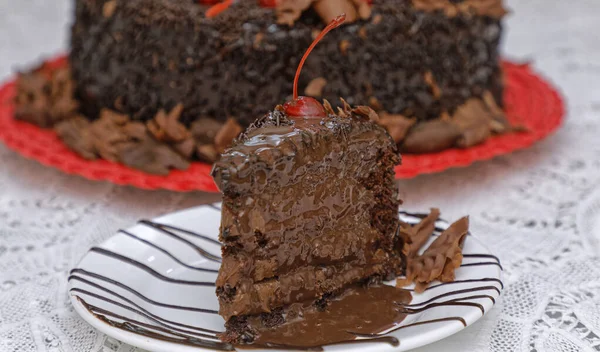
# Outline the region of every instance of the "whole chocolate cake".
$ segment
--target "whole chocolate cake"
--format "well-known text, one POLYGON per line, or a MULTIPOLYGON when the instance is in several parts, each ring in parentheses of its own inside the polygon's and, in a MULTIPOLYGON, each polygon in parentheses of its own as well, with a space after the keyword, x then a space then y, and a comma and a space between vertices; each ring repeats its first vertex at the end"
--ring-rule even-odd
MULTIPOLYGON (((106 157, 98 150, 113 149, 112 159, 148 171, 162 173, 170 167, 186 168, 186 161, 197 159, 214 161, 238 133, 276 104, 289 98, 294 70, 305 48, 328 21, 341 13, 347 13, 348 22, 324 41, 307 61, 305 74, 298 84, 304 95, 337 102, 341 95, 352 105, 367 105, 375 110, 403 152, 414 153, 433 152, 452 147, 468 147, 509 129, 501 109, 503 88, 498 49, 502 31, 501 20, 505 12, 501 0, 282 0, 197 1, 187 0, 76 0, 69 58, 73 82, 70 91, 77 102, 77 107, 41 123, 39 116, 28 119, 47 126, 59 123, 58 133, 71 147, 87 158, 106 157), (83 118, 93 125, 99 119, 119 130, 118 137, 101 135, 90 141, 90 128, 83 118), (148 168, 144 162, 130 162, 136 145, 144 149, 141 153, 152 165, 148 168), (165 156, 174 153, 185 160, 174 162, 165 156), (136 125, 135 133, 122 126, 136 125), (115 121, 114 114, 122 116, 125 121, 115 121), (74 116, 78 116, 77 121, 61 122, 74 116)), ((39 88, 26 83, 19 88, 26 93, 39 88)), ((24 106, 21 117, 26 119, 31 109, 24 106)))

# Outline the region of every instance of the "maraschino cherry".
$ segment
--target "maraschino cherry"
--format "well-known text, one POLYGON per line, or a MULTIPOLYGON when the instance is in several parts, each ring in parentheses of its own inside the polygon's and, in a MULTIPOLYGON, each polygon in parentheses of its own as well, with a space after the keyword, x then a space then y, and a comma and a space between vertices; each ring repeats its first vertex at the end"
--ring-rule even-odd
POLYGON ((309 55, 314 48, 325 35, 332 30, 340 26, 346 20, 346 15, 342 14, 331 21, 315 39, 302 58, 297 69, 294 81, 293 94, 293 100, 285 103, 283 107, 285 112, 289 117, 306 118, 322 118, 327 116, 326 112, 322 104, 312 97, 298 96, 298 82, 301 71, 306 60, 309 55))

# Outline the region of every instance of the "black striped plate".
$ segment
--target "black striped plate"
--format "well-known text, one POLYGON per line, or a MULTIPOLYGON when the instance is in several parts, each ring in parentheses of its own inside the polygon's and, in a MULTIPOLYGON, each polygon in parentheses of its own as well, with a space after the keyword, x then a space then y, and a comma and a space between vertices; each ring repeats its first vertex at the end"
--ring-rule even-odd
MULTIPOLYGON (((220 218, 219 203, 193 208, 164 216, 150 221, 140 221, 135 227, 120 231, 107 241, 91 249, 70 273, 69 280, 70 297, 77 312, 90 324, 102 332, 123 342, 149 350, 175 352, 209 350, 233 350, 232 346, 220 342, 215 334, 223 330, 224 320, 217 314, 218 302, 215 295, 215 281, 220 264, 220 245, 217 240, 220 218)), ((474 237, 470 235, 465 242, 463 266, 458 269, 456 282, 448 284, 434 284, 423 294, 415 294, 410 306, 415 312, 399 325, 381 336, 394 336, 401 342, 396 346, 383 342, 390 339, 375 340, 377 336, 364 337, 375 341, 370 343, 324 347, 326 351, 404 351, 431 343, 458 332, 476 321, 491 309, 503 287, 501 279, 502 268, 498 259, 474 237)), ((410 222, 418 222, 421 214, 400 212, 401 219, 410 222)), ((448 227, 447 221, 437 221, 438 232, 448 227)))

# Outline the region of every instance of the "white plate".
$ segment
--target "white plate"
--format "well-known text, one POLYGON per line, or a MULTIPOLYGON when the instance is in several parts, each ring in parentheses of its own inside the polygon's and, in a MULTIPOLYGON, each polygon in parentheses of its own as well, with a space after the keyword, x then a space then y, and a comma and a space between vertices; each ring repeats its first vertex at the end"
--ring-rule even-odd
MULTIPOLYGON (((220 246, 217 241, 220 218, 219 204, 198 207, 156 218, 153 222, 189 230, 188 232, 174 229, 161 230, 143 223, 117 234, 97 247, 92 248, 71 272, 69 279, 70 298, 77 312, 90 324, 105 334, 132 345, 153 351, 180 352, 206 350, 185 343, 184 338, 199 338, 210 343, 219 343, 211 331, 223 331, 224 320, 216 313, 218 306, 214 285, 219 267, 220 246), (135 333, 111 325, 106 319, 119 323, 128 322, 131 329, 139 329, 135 333), (149 337, 144 331, 153 331, 149 337)), ((326 351, 405 351, 431 343, 456 333, 475 322, 491 309, 503 286, 501 282, 501 267, 497 259, 473 236, 469 235, 465 242, 463 266, 457 270, 455 284, 434 284, 423 294, 414 294, 412 304, 418 307, 434 304, 431 308, 410 316, 399 326, 414 325, 387 334, 400 340, 398 347, 382 342, 324 347, 326 351), (463 302, 459 305, 435 305, 447 301, 463 302)), ((400 213, 401 219, 410 222, 419 222, 417 214, 400 213)), ((449 224, 440 220, 437 224, 441 230, 449 224)))

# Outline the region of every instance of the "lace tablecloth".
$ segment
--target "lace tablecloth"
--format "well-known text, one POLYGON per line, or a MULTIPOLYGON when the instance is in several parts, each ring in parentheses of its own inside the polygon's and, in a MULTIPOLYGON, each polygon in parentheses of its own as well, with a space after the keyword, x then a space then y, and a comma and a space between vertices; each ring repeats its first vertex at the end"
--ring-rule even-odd
MULTIPOLYGON (((600 0, 514 0, 507 3, 514 13, 508 18, 505 51, 508 58, 532 61, 535 68, 561 88, 568 102, 568 116, 564 128, 554 136, 530 149, 466 168, 401 182, 400 187, 407 209, 421 210, 438 205, 446 218, 454 219, 464 214, 471 214, 472 229, 503 261, 507 286, 497 306, 481 321, 454 336, 419 350, 424 351, 600 351, 600 146, 600 0)), ((110 237, 117 228, 129 226, 137 220, 216 200, 216 196, 198 193, 184 194, 144 191, 71 177, 26 160, 0 145, 0 351, 131 352, 138 350, 100 334, 81 320, 70 305, 66 289, 67 272, 91 246, 110 237)), ((0 77, 7 78, 12 70, 25 62, 65 50, 71 0, 0 0, 0 77)))

